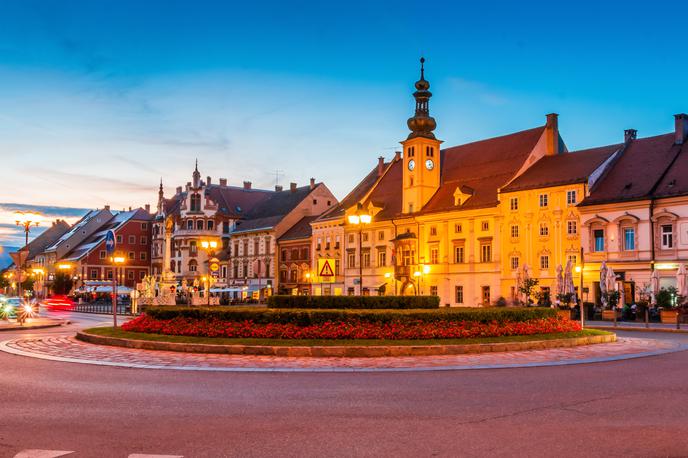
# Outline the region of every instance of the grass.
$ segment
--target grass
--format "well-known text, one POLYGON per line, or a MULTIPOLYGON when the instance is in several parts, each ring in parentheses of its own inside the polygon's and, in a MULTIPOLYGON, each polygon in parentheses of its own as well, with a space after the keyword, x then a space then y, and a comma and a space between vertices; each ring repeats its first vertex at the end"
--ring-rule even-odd
POLYGON ((234 345, 296 346, 378 346, 401 345, 407 346, 420 345, 459 345, 489 343, 500 343, 534 341, 604 335, 612 334, 611 332, 589 329, 573 332, 516 336, 494 337, 462 339, 408 340, 383 340, 365 339, 359 340, 301 339, 269 339, 247 338, 221 338, 178 336, 132 332, 128 332, 110 327, 98 327, 84 330, 85 332, 101 336, 137 340, 197 344, 234 345))

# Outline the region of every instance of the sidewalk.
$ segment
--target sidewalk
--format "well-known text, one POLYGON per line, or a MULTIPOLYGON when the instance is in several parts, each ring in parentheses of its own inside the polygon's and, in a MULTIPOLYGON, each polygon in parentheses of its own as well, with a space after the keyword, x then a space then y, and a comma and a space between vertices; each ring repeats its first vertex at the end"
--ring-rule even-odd
POLYGON ((645 322, 622 321, 618 320, 616 328, 613 321, 585 321, 585 326, 589 328, 594 328, 607 330, 609 329, 650 332, 669 332, 688 333, 688 324, 684 323, 680 325, 681 329, 676 329, 676 324, 670 324, 651 322, 649 323, 647 328, 645 322))
POLYGON ((9 321, 5 320, 0 320, 0 331, 25 330, 38 329, 62 326, 69 323, 69 321, 61 319, 45 318, 37 317, 39 318, 31 318, 27 319, 23 326, 21 325, 13 319, 9 321))

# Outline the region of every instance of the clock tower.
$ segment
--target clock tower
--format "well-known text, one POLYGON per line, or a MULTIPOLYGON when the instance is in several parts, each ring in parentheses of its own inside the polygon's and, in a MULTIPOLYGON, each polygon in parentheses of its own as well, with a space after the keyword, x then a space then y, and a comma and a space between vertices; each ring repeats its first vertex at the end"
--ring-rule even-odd
POLYGON ((435 193, 439 187, 440 181, 440 147, 441 141, 436 139, 433 131, 436 127, 435 119, 429 115, 429 100, 432 95, 429 89, 430 83, 424 79, 424 58, 420 58, 421 72, 420 78, 415 84, 416 91, 413 95, 416 101, 415 115, 407 120, 407 124, 411 132, 405 141, 401 142, 403 146, 403 213, 412 213, 420 211, 435 193))

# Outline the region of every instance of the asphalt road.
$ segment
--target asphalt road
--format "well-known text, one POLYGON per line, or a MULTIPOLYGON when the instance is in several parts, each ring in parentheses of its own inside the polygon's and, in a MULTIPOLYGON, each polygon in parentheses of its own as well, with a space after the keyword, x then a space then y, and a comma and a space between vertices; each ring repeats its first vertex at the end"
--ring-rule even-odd
MULTIPOLYGON (((136 453, 201 457, 246 456, 560 456, 688 456, 688 351, 666 355, 615 362, 570 366, 448 372, 366 373, 223 373, 144 370, 54 362, 0 353, 0 456, 12 457, 24 448, 75 451, 70 457, 124 457, 136 453)), ((71 315, 74 329, 107 321, 107 317, 71 315)), ((627 335, 688 340, 688 335, 646 334, 635 333, 627 335)), ((15 338, 21 333, 2 332, 0 340, 15 338)), ((64 329, 35 331, 39 334, 64 333, 64 329)))

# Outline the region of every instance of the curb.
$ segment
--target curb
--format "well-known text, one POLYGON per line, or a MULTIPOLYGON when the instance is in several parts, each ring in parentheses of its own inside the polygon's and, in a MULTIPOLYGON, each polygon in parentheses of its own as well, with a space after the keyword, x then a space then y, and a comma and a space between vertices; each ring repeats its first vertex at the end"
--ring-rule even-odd
POLYGON ((61 321, 58 323, 49 324, 30 326, 24 326, 4 327, 0 327, 0 332, 18 331, 27 330, 45 329, 48 328, 58 327, 71 323, 68 321, 61 321))
POLYGON ((661 328, 647 328, 623 326, 619 326, 615 327, 611 326, 590 326, 586 329, 594 329, 606 331, 612 331, 616 330, 623 331, 651 332, 676 333, 681 334, 685 333, 688 334, 688 329, 661 328))
POLYGON ((452 355, 553 349, 603 343, 617 342, 616 334, 540 341, 478 344, 454 345, 406 346, 262 346, 236 345, 193 344, 170 342, 160 342, 108 337, 78 331, 75 339, 94 344, 149 350, 240 355, 294 357, 375 357, 452 355))

